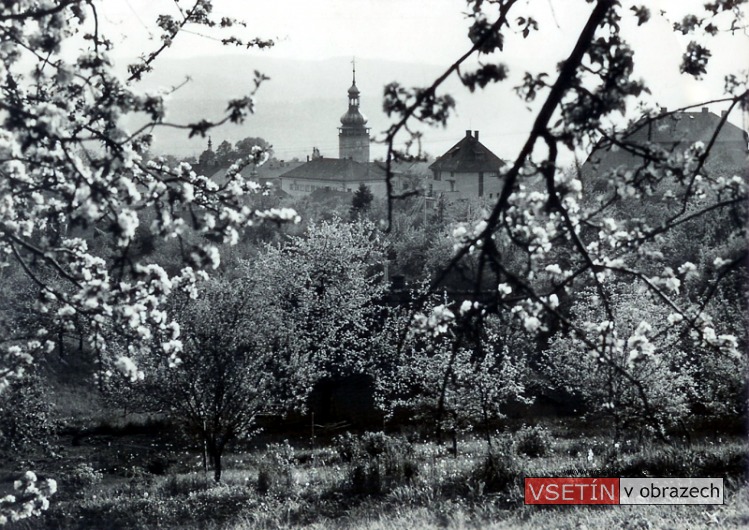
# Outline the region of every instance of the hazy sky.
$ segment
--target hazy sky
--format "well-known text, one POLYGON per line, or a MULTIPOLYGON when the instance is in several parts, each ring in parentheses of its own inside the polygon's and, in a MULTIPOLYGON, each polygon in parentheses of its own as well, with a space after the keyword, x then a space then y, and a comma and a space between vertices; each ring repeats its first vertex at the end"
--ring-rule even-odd
MULTIPOLYGON (((464 0, 215 0, 215 12, 219 15, 235 16, 248 22, 247 35, 278 39, 277 46, 264 53, 279 57, 317 60, 341 55, 447 64, 468 48, 466 9, 464 0)), ((553 65, 571 50, 575 37, 591 10, 591 5, 581 0, 524 0, 513 8, 518 15, 530 13, 539 21, 544 39, 517 40, 518 47, 507 46, 508 59, 518 59, 526 67, 553 65)), ((700 6, 704 0, 653 0, 643 3, 650 7, 654 19, 638 28, 634 16, 625 16, 623 26, 635 49, 647 56, 645 73, 658 72, 681 82, 685 81, 673 66, 684 43, 693 38, 679 35, 670 30, 671 24, 694 6, 700 6), (659 12, 667 7, 668 13, 662 17, 659 12)), ((127 53, 148 43, 157 44, 158 34, 153 23, 158 13, 179 14, 174 0, 119 0, 106 2, 105 21, 113 25, 116 40, 127 45, 121 50, 127 53)), ((712 63, 735 65, 740 57, 745 61, 749 47, 749 39, 745 33, 711 39, 716 48, 712 63)), ((226 49, 206 38, 183 35, 169 55, 185 57, 195 54, 226 54, 226 49)))
MULTIPOLYGON (((261 1, 215 0, 216 14, 243 18, 249 24, 243 35, 277 39, 277 46, 261 53, 267 57, 318 60, 341 56, 448 65, 471 46, 466 36, 469 23, 465 17, 465 0, 265 0, 261 1)), ((745 33, 727 34, 710 40, 713 52, 709 77, 702 84, 678 73, 681 51, 689 40, 708 40, 701 36, 683 36, 672 31, 670 26, 693 6, 701 5, 703 0, 657 0, 638 3, 648 5, 653 15, 651 22, 638 28, 635 17, 627 13, 623 22, 624 34, 634 47, 637 66, 636 76, 645 78, 653 92, 652 100, 672 108, 696 103, 722 96, 724 74, 746 66, 749 49, 749 38, 745 33), (662 16, 659 10, 668 8, 669 12, 662 16)), ((571 51, 575 38, 591 10, 591 4, 581 0, 521 0, 517 6, 516 15, 532 14, 538 21, 542 32, 535 37, 525 40, 518 35, 509 36, 501 60, 508 64, 513 76, 496 94, 518 106, 524 105, 512 95, 511 87, 516 85, 524 72, 554 71, 555 65, 571 51)), ((134 50, 150 50, 157 46, 159 33, 153 22, 159 13, 179 14, 174 0, 109 0, 102 17, 122 55, 133 54, 134 50)), ((180 35, 174 49, 169 51, 168 58, 187 58, 197 55, 224 55, 228 52, 214 40, 196 35, 180 35)), ((467 124, 455 122, 456 141, 467 124)), ((731 119, 746 129, 746 116, 731 119)), ((454 95, 458 101, 472 96, 465 91, 454 95)), ((515 129, 528 129, 530 114, 527 123, 514 123, 515 129)), ((472 117, 473 123, 483 117, 472 117)))
MULTIPOLYGON (((272 52, 273 56, 316 60, 341 55, 391 59, 401 57, 413 60, 440 64, 465 48, 464 2, 457 0, 273 0, 257 1, 215 0, 215 14, 239 17, 248 23, 247 34, 279 40, 272 52)), ((123 0, 107 5, 106 19, 113 24, 122 24, 117 30, 123 40, 144 42, 153 26, 152 22, 159 12, 179 14, 173 0, 123 0)), ((222 53, 221 46, 213 46, 207 39, 182 39, 190 44, 175 51, 174 56, 186 56, 195 51, 202 53, 222 53)))

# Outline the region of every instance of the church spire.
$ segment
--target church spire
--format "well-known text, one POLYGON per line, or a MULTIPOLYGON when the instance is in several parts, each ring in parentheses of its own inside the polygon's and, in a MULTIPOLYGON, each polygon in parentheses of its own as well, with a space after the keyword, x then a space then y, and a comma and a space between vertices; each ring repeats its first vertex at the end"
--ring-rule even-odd
POLYGON ((369 146, 370 140, 366 117, 362 115, 359 109, 360 103, 360 92, 356 84, 356 67, 355 58, 352 58, 352 84, 347 93, 348 97, 348 110, 340 119, 341 125, 339 128, 339 158, 344 159, 352 159, 358 162, 367 163, 369 160, 369 146))
POLYGON ((358 88, 356 85, 356 78, 355 57, 352 60, 352 84, 348 91, 349 103, 349 110, 351 111, 359 108, 359 99, 360 93, 358 88))

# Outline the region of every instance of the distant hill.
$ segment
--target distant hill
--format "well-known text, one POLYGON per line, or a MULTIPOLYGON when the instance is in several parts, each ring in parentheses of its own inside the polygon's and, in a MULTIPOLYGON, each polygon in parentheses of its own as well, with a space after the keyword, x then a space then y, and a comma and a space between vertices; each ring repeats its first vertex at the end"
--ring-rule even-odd
MULTIPOLYGON (((192 81, 171 95, 167 105, 169 121, 184 123, 204 117, 208 119, 221 117, 227 100, 244 95, 251 90, 254 70, 258 70, 271 78, 261 89, 257 96, 257 111, 243 126, 227 125, 210 132, 215 146, 225 139, 233 142, 248 136, 260 136, 272 143, 277 157, 282 159, 303 158, 317 146, 324 156, 338 156, 337 129, 340 117, 347 109, 346 92, 351 83, 351 59, 344 57, 320 61, 305 61, 241 55, 227 55, 219 57, 196 57, 189 59, 166 59, 157 64, 154 72, 147 75, 142 86, 146 89, 167 88, 178 85, 189 75, 192 81)), ((507 99, 497 95, 496 89, 471 95, 453 79, 445 87, 458 101, 457 116, 451 120, 447 129, 438 128, 425 131, 424 147, 431 155, 439 155, 459 140, 468 128, 481 130, 481 141, 501 157, 512 155, 528 120, 528 114, 516 98, 507 99)), ((443 66, 392 61, 357 59, 357 84, 362 94, 361 109, 369 121, 373 135, 377 136, 388 127, 389 121, 382 111, 382 94, 384 85, 395 80, 406 86, 425 86, 441 73, 443 66)), ((206 147, 207 139, 188 139, 186 131, 165 128, 157 131, 154 152, 184 156, 198 154, 206 147)), ((372 146, 372 158, 384 156, 385 151, 383 146, 372 146)), ((130 120, 129 126, 135 127, 135 120, 130 120)))

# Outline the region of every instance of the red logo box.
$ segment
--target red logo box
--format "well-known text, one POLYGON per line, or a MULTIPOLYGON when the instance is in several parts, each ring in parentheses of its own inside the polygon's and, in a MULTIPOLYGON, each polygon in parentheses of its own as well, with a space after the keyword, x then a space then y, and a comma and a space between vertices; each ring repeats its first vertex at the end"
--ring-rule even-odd
POLYGON ((611 505, 620 503, 620 489, 619 478, 583 478, 564 477, 560 478, 525 478, 524 499, 525 504, 548 505, 611 505))

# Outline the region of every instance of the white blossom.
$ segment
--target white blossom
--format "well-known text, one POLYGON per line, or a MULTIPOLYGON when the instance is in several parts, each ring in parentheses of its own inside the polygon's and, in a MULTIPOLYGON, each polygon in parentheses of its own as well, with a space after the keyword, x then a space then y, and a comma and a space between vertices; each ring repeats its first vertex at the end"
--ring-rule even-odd
POLYGON ((467 313, 472 309, 473 305, 472 301, 466 300, 464 301, 463 301, 460 307, 459 311, 461 315, 465 315, 467 313))
POLYGON ((557 295, 555 294, 551 294, 548 298, 548 302, 550 307, 556 309, 559 305, 559 300, 557 295))
POLYGON ((541 322, 537 317, 533 316, 527 316, 524 321, 524 326, 526 330, 530 332, 534 332, 541 327, 541 322))
POLYGON ((130 358, 122 355, 115 363, 115 367, 119 370, 121 374, 127 378, 132 382, 135 382, 144 378, 144 373, 138 369, 137 365, 130 358))
POLYGON ((678 293, 680 288, 681 282, 678 278, 674 277, 670 277, 672 278, 667 278, 665 281, 665 286, 670 290, 675 293, 678 293))

